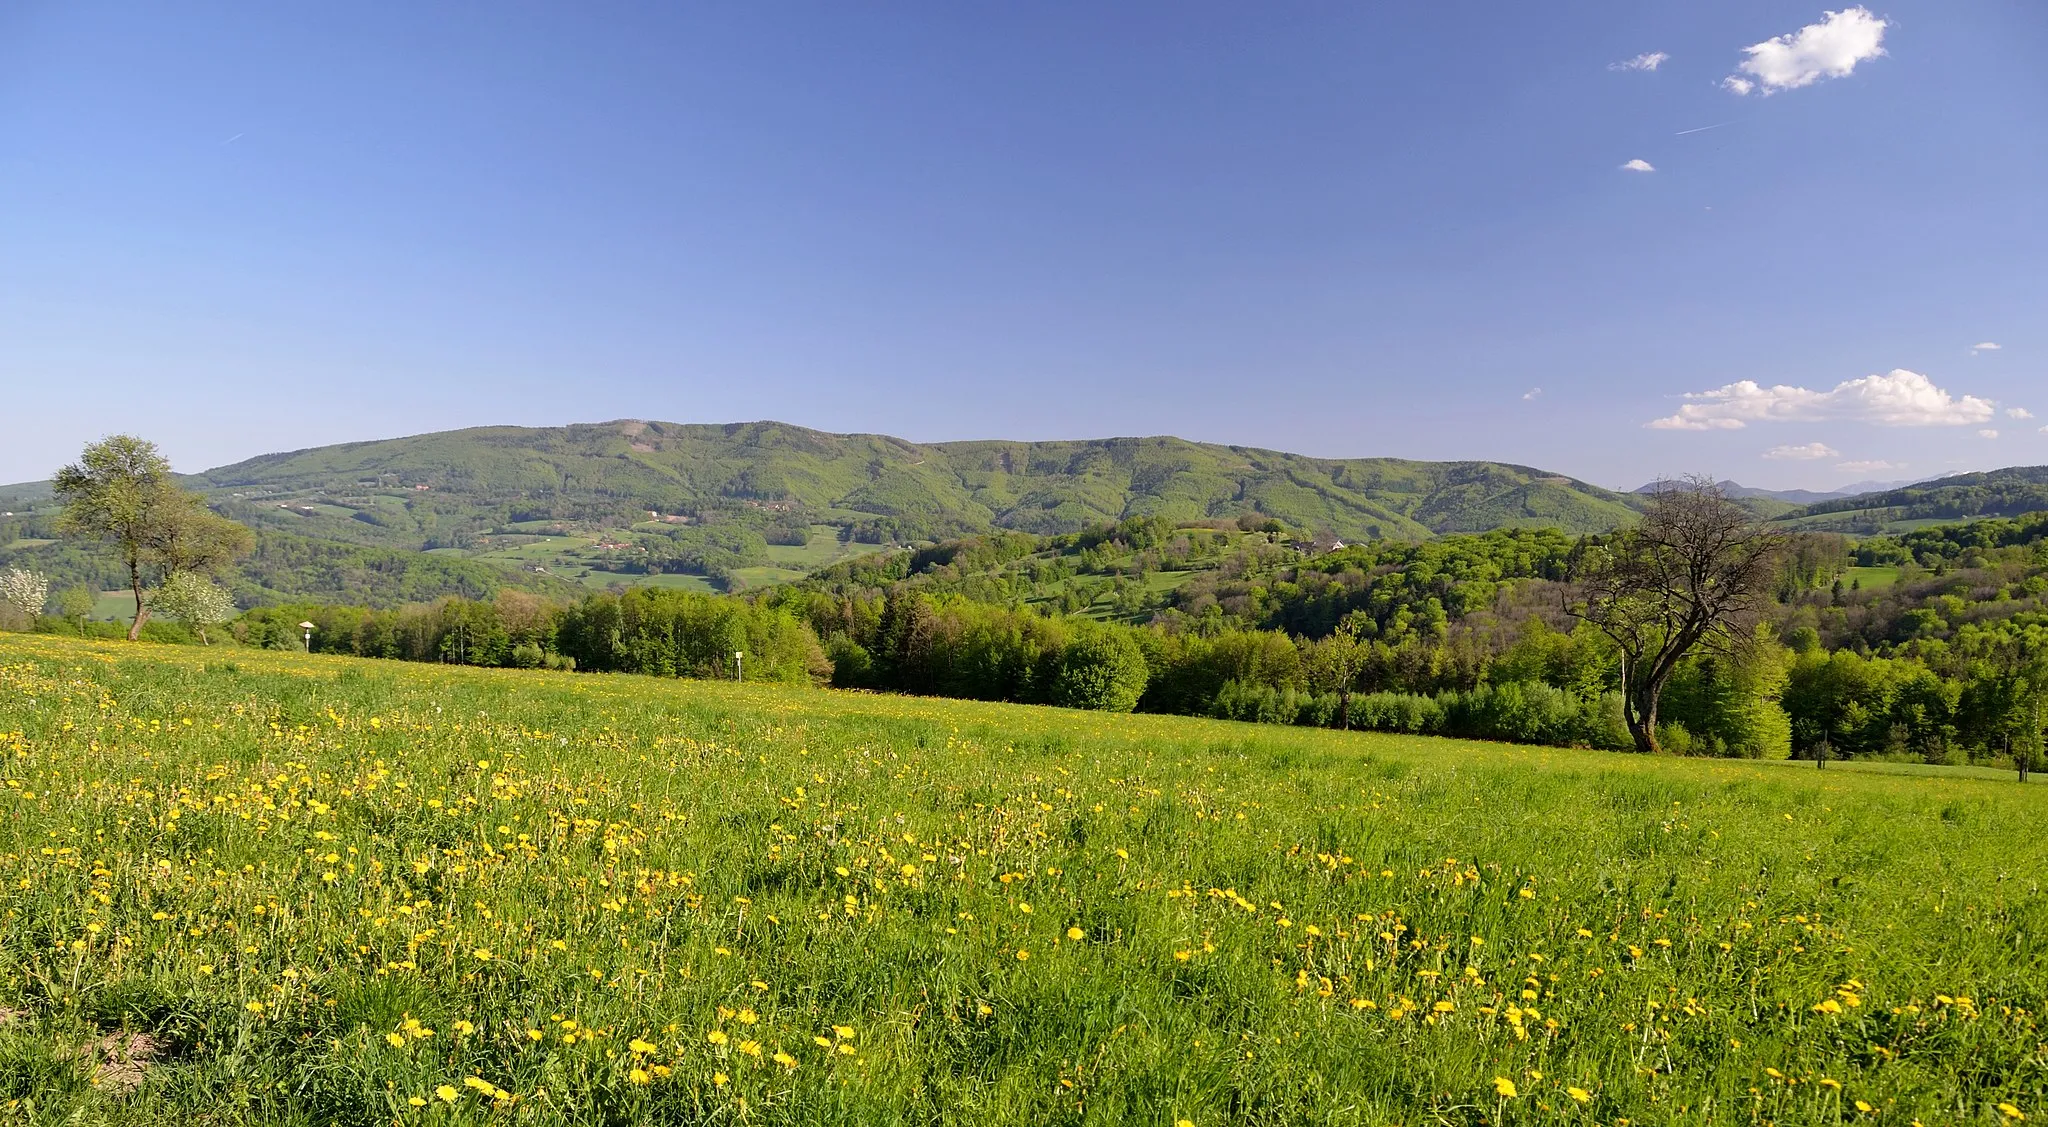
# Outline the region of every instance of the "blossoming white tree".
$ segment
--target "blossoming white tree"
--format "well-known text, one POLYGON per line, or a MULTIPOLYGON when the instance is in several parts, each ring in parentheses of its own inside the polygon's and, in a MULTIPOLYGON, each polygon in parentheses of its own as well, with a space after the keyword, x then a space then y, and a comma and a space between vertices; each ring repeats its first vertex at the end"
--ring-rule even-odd
POLYGON ((10 568, 0 574, 0 601, 23 615, 32 622, 42 611, 48 599, 49 587, 47 578, 40 573, 19 568, 10 568))
POLYGON ((226 622, 234 615, 236 608, 231 595, 196 572, 180 571, 172 574, 149 596, 148 603, 154 609, 193 628, 204 644, 210 644, 205 632, 207 626, 226 622))

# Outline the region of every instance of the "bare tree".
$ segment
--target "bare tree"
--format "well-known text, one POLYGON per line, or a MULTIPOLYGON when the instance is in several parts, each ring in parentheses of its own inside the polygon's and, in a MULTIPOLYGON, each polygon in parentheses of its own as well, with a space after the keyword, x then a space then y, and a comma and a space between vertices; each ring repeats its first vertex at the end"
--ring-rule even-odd
POLYGON ((1580 552, 1566 610, 1602 631, 1620 650, 1624 720, 1639 752, 1657 752, 1657 710, 1662 692, 1683 659, 1696 650, 1730 653, 1752 642, 1759 611, 1770 596, 1784 538, 1729 501, 1708 477, 1660 483, 1640 523, 1580 552))

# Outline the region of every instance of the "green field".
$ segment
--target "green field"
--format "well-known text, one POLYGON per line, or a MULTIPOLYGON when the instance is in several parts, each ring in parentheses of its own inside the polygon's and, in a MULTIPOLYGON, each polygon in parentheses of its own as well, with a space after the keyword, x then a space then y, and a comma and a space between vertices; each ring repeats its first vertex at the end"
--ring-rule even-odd
POLYGON ((1988 778, 1633 756, 724 683, 515 672, 0 635, 0 1122, 1017 1124, 1994 1123, 2048 1113, 2042 1032, 2047 791, 1988 778))
POLYGON ((1895 585, 1900 577, 1900 569, 1895 566, 1873 567, 1854 566, 1843 569, 1842 581, 1845 586, 1855 585, 1857 589, 1870 590, 1887 588, 1895 585))

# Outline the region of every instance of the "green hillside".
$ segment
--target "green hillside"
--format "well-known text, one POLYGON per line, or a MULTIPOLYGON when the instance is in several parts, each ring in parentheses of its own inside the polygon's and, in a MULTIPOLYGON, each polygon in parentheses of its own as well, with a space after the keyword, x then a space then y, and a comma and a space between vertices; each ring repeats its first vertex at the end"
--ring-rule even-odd
MULTIPOLYGON (((582 589, 576 582, 509 563, 373 547, 263 530, 258 532, 254 551, 234 564, 223 580, 243 608, 306 599, 378 606, 430 601, 448 596, 486 599, 507 586, 555 598, 571 597, 582 589)), ((43 573, 57 590, 79 585, 115 596, 105 609, 120 606, 122 615, 132 611, 117 554, 100 543, 57 539, 24 539, 0 544, 0 568, 19 567, 43 573)))
POLYGON ((465 538, 509 522, 546 519, 615 524, 657 513, 698 519, 802 513, 805 521, 848 529, 869 542, 934 538, 1004 528, 1054 534, 1135 515, 1194 521, 1256 513, 1348 538, 1422 538, 1441 533, 1539 525, 1594 532, 1629 518, 1633 500, 1566 477, 1501 463, 1319 458, 1165 437, 1041 442, 978 441, 919 445, 889 436, 831 434, 773 422, 715 425, 623 421, 552 428, 489 427, 267 455, 206 472, 197 480, 240 520, 329 538, 399 547, 462 546, 465 538))
POLYGON ((1928 523, 1994 517, 2015 517, 2048 509, 2048 466, 2032 466, 1957 475, 1883 492, 1815 503, 1778 518, 1784 523, 1805 530, 1852 533, 1904 532, 1928 523))

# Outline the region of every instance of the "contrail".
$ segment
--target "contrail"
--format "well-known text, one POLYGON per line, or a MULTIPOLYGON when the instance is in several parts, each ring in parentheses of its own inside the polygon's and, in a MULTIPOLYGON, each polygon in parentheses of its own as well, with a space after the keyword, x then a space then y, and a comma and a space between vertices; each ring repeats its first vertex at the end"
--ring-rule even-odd
POLYGON ((1724 122, 1713 125, 1695 128, 1677 132, 1673 136, 1681 136, 1722 127, 1734 123, 1732 122, 1724 122))
POLYGON ((220 143, 224 145, 230 144, 242 138, 246 134, 239 132, 220 143))

